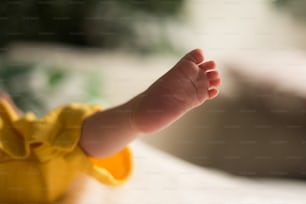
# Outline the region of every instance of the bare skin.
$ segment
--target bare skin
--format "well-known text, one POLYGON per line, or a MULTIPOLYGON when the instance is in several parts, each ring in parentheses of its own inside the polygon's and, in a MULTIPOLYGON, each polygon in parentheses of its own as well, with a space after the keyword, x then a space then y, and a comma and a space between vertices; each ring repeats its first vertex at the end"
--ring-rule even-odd
POLYGON ((129 101, 119 106, 95 114, 87 118, 84 122, 81 136, 79 144, 82 149, 90 156, 97 157, 106 157, 120 150, 139 135, 145 133, 150 133, 158 131, 168 126, 188 111, 202 104, 208 99, 212 99, 217 96, 218 92, 217 88, 220 84, 221 80, 219 74, 213 61, 208 61, 204 62, 204 57, 200 49, 196 49, 187 54, 169 71, 154 83, 146 90, 129 101))

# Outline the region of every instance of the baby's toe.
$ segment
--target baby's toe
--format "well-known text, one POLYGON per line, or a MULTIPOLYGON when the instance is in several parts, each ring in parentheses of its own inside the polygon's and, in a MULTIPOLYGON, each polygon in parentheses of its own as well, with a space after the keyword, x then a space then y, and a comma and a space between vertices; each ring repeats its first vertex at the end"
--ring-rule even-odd
POLYGON ((219 78, 220 77, 218 71, 214 70, 214 71, 207 72, 207 76, 208 80, 214 80, 219 78))
POLYGON ((221 79, 219 78, 215 79, 209 81, 209 86, 212 87, 217 87, 221 85, 221 79))
POLYGON ((209 99, 211 99, 215 98, 218 94, 219 92, 217 88, 210 88, 208 91, 208 95, 209 99))
POLYGON ((184 56, 181 60, 187 60, 192 62, 196 64, 199 64, 203 62, 204 61, 204 57, 203 53, 201 49, 195 49, 191 51, 184 56))
POLYGON ((205 62, 199 65, 199 68, 205 71, 207 71, 212 70, 216 68, 216 63, 213 61, 209 61, 205 62))
POLYGON ((215 70, 207 72, 207 77, 209 81, 209 86, 213 86, 216 87, 220 85, 221 84, 221 80, 219 72, 215 70))

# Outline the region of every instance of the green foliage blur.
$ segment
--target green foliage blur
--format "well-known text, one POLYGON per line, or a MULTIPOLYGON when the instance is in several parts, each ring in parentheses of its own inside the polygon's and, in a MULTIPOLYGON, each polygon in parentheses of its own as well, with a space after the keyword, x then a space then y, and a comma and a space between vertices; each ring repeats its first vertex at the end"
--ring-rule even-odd
POLYGON ((52 102, 57 101, 56 106, 63 104, 74 102, 87 103, 94 103, 101 99, 103 95, 103 88, 100 77, 96 72, 83 71, 79 72, 68 69, 64 67, 49 65, 30 63, 19 63, 4 59, 0 59, 0 92, 5 92, 10 96, 20 110, 24 112, 30 111, 35 113, 36 116, 44 116, 50 108, 50 104, 56 105, 52 102), (71 88, 77 86, 77 89, 73 89, 73 92, 71 88))
MULTIPOLYGON (((82 47, 96 47, 103 49, 119 49, 127 47, 134 51, 142 54, 148 52, 165 50, 172 46, 169 42, 169 37, 164 29, 167 25, 167 21, 179 21, 184 0, 20 0, 4 0, 0 2, 0 52, 5 57, 0 60, 0 90, 3 90, 11 96, 19 108, 25 111, 32 111, 38 115, 44 114, 48 109, 46 105, 49 99, 61 97, 61 90, 72 85, 68 83, 72 77, 79 78, 74 73, 68 72, 60 68, 42 66, 38 64, 16 63, 5 59, 8 44, 19 41, 57 43, 82 47), (41 84, 36 84, 38 80, 41 84)), ((80 95, 69 96, 70 100, 82 102, 94 102, 97 98, 101 98, 101 85, 99 84, 101 80, 90 74, 82 75, 80 95)))
POLYGON ((277 7, 277 8, 281 9, 282 12, 285 12, 284 11, 288 13, 296 20, 303 23, 306 23, 306 1, 304 0, 274 0, 272 1, 277 7))
POLYGON ((10 96, 17 106, 19 108, 23 111, 34 110, 35 113, 40 112, 45 109, 44 105, 40 99, 38 94, 33 91, 30 85, 29 81, 31 81, 31 75, 35 68, 32 64, 18 63, 13 63, 8 61, 2 60, 0 64, 0 90, 6 92, 10 96))
POLYGON ((184 2, 184 0, 168 0, 164 1, 160 0, 24 0, 22 1, 8 0, 0 2, 0 45, 3 49, 10 42, 19 40, 26 41, 58 42, 80 46, 94 46, 104 48, 115 48, 130 42, 134 42, 137 37, 135 30, 135 24, 146 21, 148 17, 157 19, 157 21, 167 18, 177 19, 184 2))

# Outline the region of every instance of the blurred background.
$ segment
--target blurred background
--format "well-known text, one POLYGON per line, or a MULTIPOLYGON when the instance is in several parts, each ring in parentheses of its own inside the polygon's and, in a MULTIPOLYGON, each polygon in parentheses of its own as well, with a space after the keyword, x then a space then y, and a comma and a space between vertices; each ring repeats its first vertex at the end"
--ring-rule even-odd
POLYGON ((120 104, 141 92, 160 76, 172 67, 183 54, 194 48, 202 48, 206 54, 206 58, 216 60, 223 79, 220 96, 215 100, 192 111, 169 128, 153 135, 144 136, 141 140, 192 163, 211 168, 217 168, 240 176, 266 177, 306 178, 305 98, 306 94, 306 11, 306 0, 260 0, 254 1, 232 0, 141 0, 29 0, 25 1, 7 0, 0 4, 0 88, 10 94, 19 107, 25 111, 31 111, 42 117, 50 109, 67 102, 76 102, 102 104, 105 108, 120 104))

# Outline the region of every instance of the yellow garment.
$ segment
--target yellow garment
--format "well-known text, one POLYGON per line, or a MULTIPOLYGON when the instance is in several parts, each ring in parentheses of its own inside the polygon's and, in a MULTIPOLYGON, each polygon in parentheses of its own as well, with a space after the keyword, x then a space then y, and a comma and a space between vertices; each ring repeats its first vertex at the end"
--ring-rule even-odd
POLYGON ((95 178, 103 184, 112 185, 118 185, 125 181, 130 174, 132 166, 130 150, 126 148, 110 157, 101 159, 95 158, 88 158, 78 145, 81 129, 82 121, 88 116, 102 109, 97 106, 89 106, 72 104, 58 108, 48 113, 45 117, 38 119, 31 113, 27 113, 20 118, 10 104, 5 101, 0 100, 0 203, 47 203, 52 202, 59 198, 65 191, 68 186, 79 172, 83 172, 95 178))

